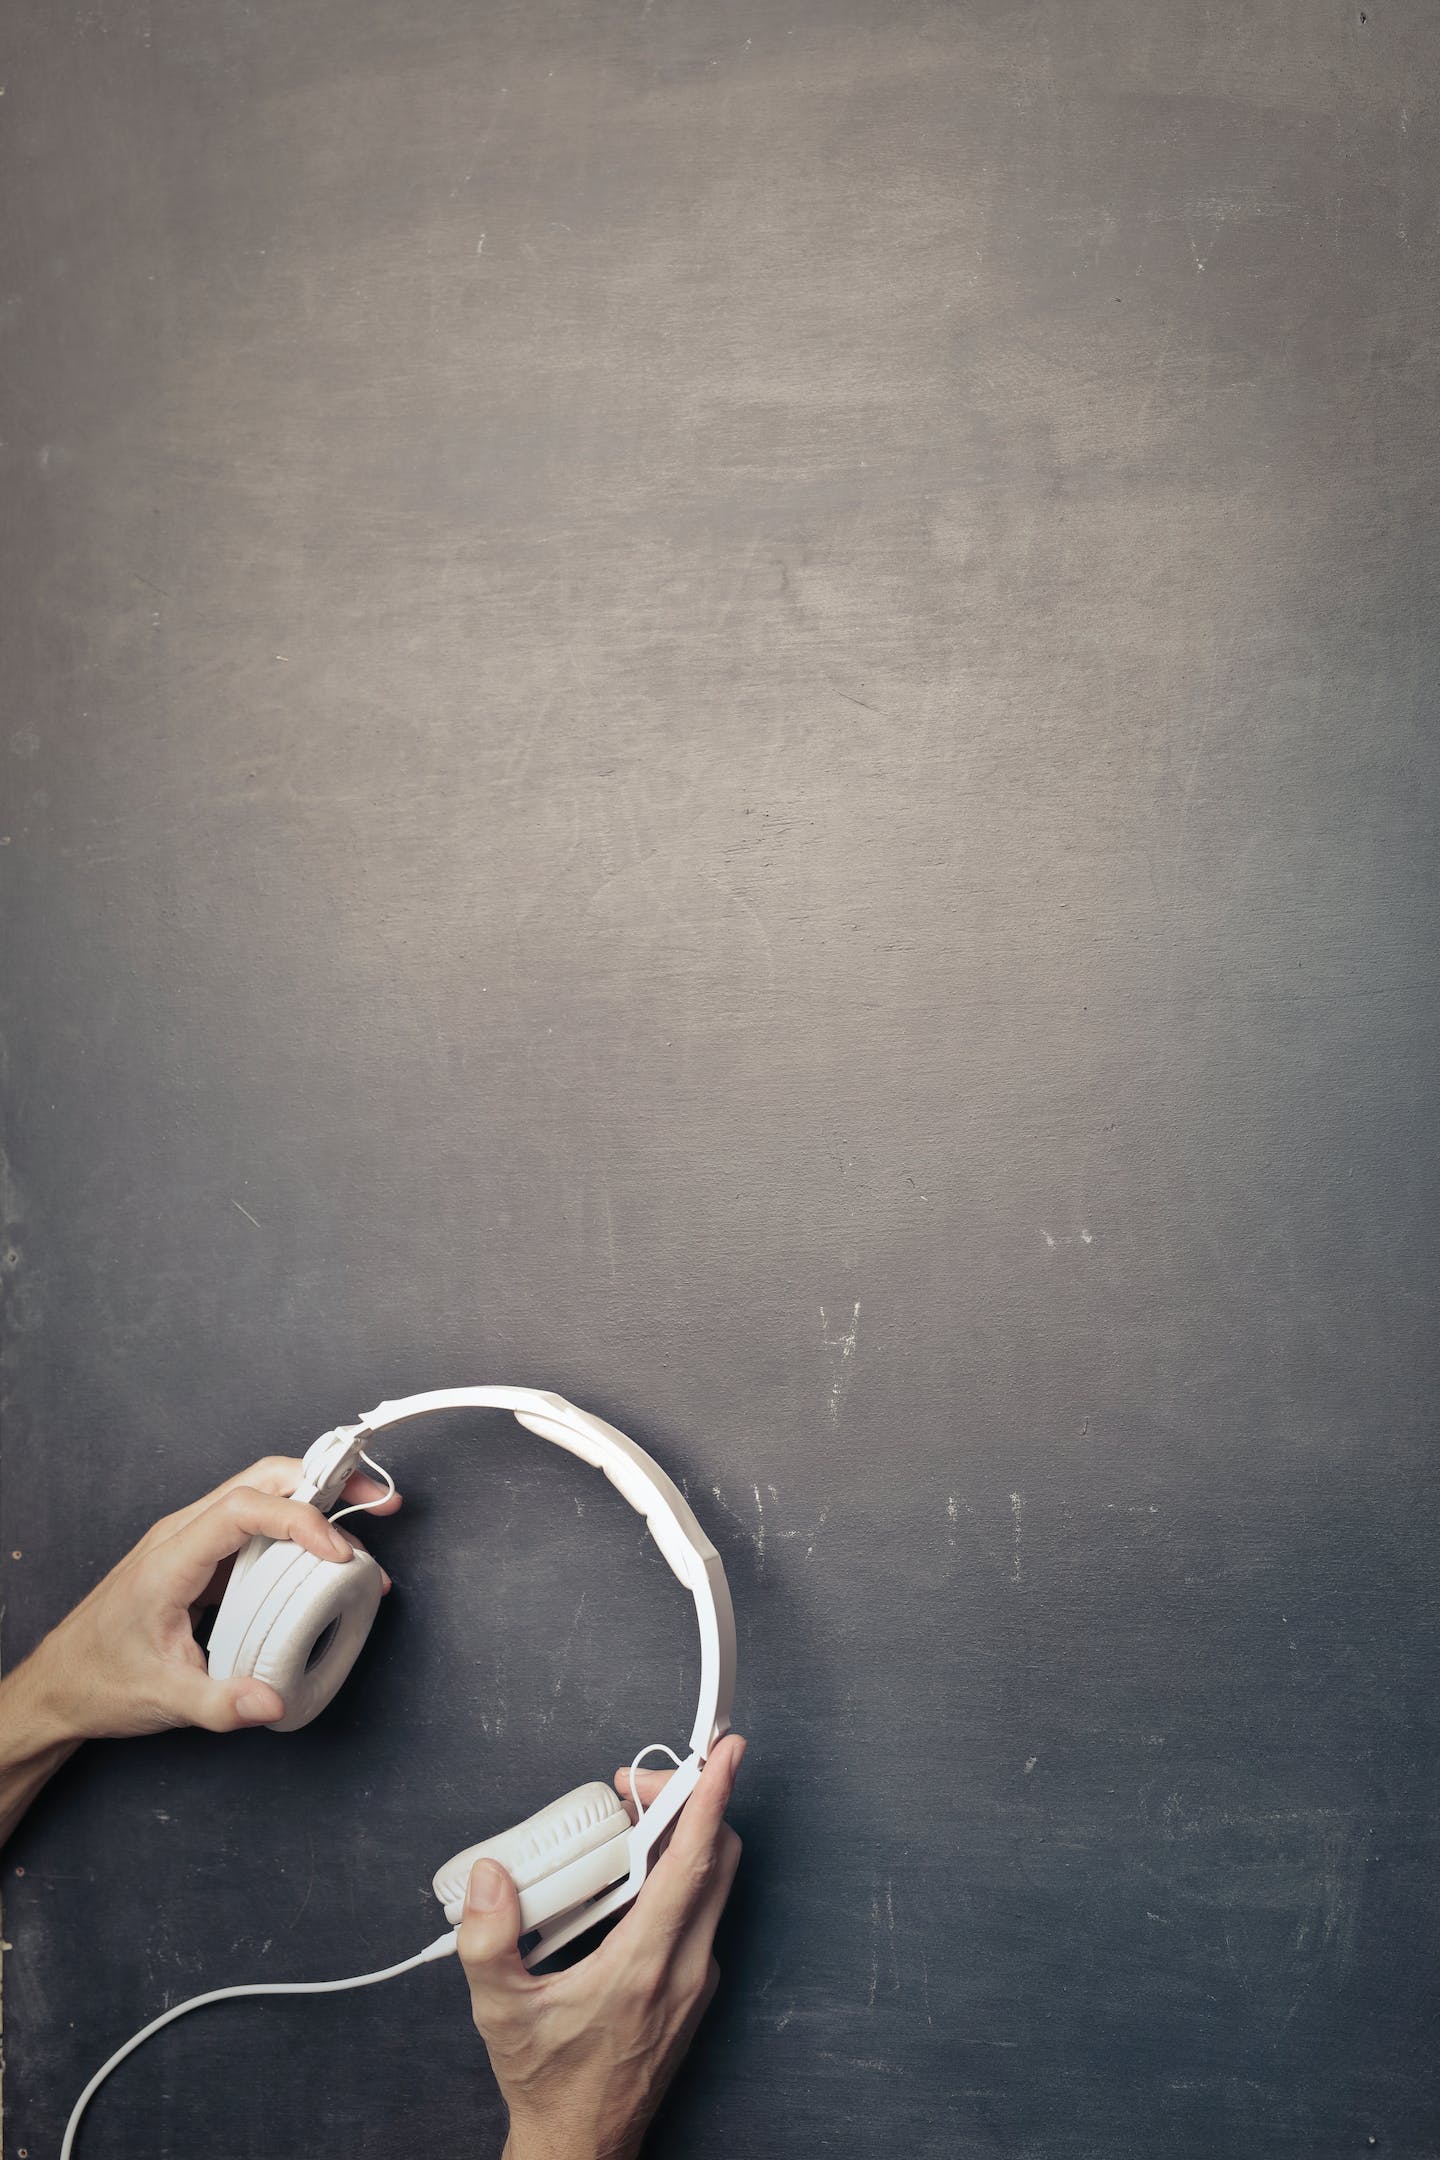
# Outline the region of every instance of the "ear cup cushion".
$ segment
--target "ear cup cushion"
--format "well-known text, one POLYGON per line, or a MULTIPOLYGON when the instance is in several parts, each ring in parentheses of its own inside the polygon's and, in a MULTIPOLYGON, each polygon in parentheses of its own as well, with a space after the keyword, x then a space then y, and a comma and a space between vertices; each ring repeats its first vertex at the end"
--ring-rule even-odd
POLYGON ((434 1877, 433 1886, 436 1896, 446 1907, 463 1899, 471 1868, 477 1859, 493 1859, 508 1871, 518 1889, 524 1891, 574 1860, 630 1830, 630 1820, 624 1805, 609 1784, 596 1780, 571 1791, 523 1821, 489 1839, 467 1847, 445 1864, 434 1877))
POLYGON ((373 1622, 382 1591, 381 1569, 370 1555, 356 1551, 348 1563, 324 1561, 300 1547, 292 1547, 282 1557, 232 1664, 236 1676, 254 1677, 274 1687, 285 1702, 285 1715, 268 1729, 287 1733, 305 1726, 327 1706, 351 1670, 373 1622))

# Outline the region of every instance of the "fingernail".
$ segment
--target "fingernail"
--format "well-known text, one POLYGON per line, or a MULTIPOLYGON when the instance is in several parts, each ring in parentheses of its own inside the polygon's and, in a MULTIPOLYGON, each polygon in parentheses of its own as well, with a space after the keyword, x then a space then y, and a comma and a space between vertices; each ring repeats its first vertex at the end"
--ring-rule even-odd
POLYGON ((467 1888, 466 1904, 468 1909, 475 1912, 487 1912, 496 1909, 501 1902, 504 1888, 503 1872, 496 1863, 489 1861, 477 1861, 472 1869, 467 1888))
POLYGON ((236 1710, 240 1717, 255 1722, 271 1722, 275 1716, 284 1713, 275 1711, 270 1693, 257 1690, 246 1690, 236 1700, 236 1710))
POLYGON ((332 1532, 330 1539, 332 1550, 336 1559, 349 1562, 353 1549, 348 1542, 337 1532, 332 1532))

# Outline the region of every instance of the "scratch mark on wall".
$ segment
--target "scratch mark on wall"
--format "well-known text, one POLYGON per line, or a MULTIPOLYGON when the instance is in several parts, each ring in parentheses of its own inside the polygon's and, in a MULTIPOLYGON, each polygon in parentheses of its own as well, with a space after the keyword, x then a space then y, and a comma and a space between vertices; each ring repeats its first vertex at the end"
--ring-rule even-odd
POLYGON ((750 1541, 756 1550, 757 1572, 763 1573, 765 1548, 765 1525, 758 1485, 753 1488, 759 1517, 757 1529, 752 1530, 748 1522, 738 1515, 725 1499, 721 1488, 714 1484, 711 1489, 717 1503, 750 1541))
POLYGON ((293 1929, 302 1917, 311 1899, 315 1884, 315 1853, 313 1833, 307 1832, 307 1849, 308 1877, 304 1893, 299 1906, 292 1918, 287 1924, 287 1929, 293 1929))
POLYGON ((856 1351, 861 1304, 858 1299, 854 1302, 850 1326, 834 1336, 827 1332, 829 1324, 824 1306, 819 1307, 822 1327, 822 1343, 827 1350, 839 1353, 831 1384, 828 1407, 832 1424, 837 1425, 850 1375, 850 1367, 856 1351))
POLYGON ((1011 1581, 1017 1585, 1022 1582, 1022 1547, 1024 1503, 1024 1495, 1017 1491, 1010 1494, 1013 1528, 1013 1563, 1011 1581))
POLYGON ((563 1684, 566 1670, 582 1620, 588 1596, 587 1590, 581 1596, 568 1633, 560 1653, 559 1666, 553 1685, 552 1693, 558 1697, 563 1684))
POLYGON ((827 1502, 822 1506, 809 1542, 806 1547, 805 1557, 808 1562, 813 1556, 816 1542, 830 1510, 831 1503, 827 1502))
POLYGON ((236 1200, 232 1200, 232 1204, 242 1215, 248 1221, 257 1229, 261 1227, 256 1218, 236 1200))
POLYGON ((888 1967, 887 1993, 898 1997, 902 1992, 892 1878, 886 1878, 882 1892, 877 1882, 871 1898, 871 1930, 867 1998, 867 2007, 874 2008, 879 1990, 882 1954, 888 1967))

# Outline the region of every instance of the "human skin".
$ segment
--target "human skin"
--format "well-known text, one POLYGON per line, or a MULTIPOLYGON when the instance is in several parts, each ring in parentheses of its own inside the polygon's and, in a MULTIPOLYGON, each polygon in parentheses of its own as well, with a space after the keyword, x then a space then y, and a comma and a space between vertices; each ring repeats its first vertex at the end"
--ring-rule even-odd
MULTIPOLYGON (((631 1909, 590 1955, 563 1972, 538 1977, 526 1971, 519 1954, 519 1899, 509 1875, 493 1861, 477 1861, 471 1872, 457 1949, 469 1983, 475 2025, 483 2038, 511 2120, 503 2160, 634 2160, 651 2119, 719 1984, 712 1942, 738 1867, 742 1845, 724 1818, 746 1742, 731 1734, 716 1744, 662 1854, 631 1909)), ((634 1781, 642 1805, 654 1800, 668 1774, 640 1773, 634 1781)), ((634 1815, 629 1771, 621 1770, 616 1785, 634 1815)))
MULTIPOLYGON (((255 1534, 292 1541, 328 1561, 348 1561, 358 1542, 330 1523, 312 1506, 289 1499, 301 1479, 299 1459, 275 1456, 263 1460, 191 1505, 160 1520, 13 1672, 0 1681, 0 1845, 6 1840, 48 1778, 86 1739, 135 1736, 190 1725, 222 1733, 273 1722, 285 1714, 276 1689, 254 1679, 212 1680, 193 1628, 199 1615, 220 1599, 234 1554, 255 1534)), ((369 1477, 356 1476, 346 1487, 345 1500, 378 1513, 392 1513, 401 1500, 369 1477)))

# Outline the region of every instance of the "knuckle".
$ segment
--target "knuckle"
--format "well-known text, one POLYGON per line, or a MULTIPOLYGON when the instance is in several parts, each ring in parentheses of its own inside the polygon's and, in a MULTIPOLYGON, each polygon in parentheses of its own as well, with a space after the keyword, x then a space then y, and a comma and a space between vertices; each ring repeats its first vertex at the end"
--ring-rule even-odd
POLYGON ((633 2006, 644 2007, 656 2001, 663 1990, 665 1979, 665 1961, 651 1950, 633 1952, 627 1959, 618 1979, 618 1991, 626 2002, 633 2006))
POLYGON ((260 1459, 244 1474, 246 1482, 263 1489, 277 1489, 294 1474, 297 1466, 292 1459, 276 1454, 260 1459))
POLYGON ((472 2000, 472 2019, 476 2032, 487 2045, 502 2041, 506 2032, 506 2020, 489 2000, 472 2000))
POLYGON ((487 2042, 507 2040, 515 2034, 521 2022, 516 2007, 502 1999, 498 2001, 487 1995, 482 1998, 472 1995, 472 2016, 477 2031, 487 2042))
MULTIPOLYGON (((158 1689, 133 1706, 133 1715, 136 1728, 144 1732, 180 1731, 193 1724, 208 1726, 210 1719, 217 1714, 209 1702, 196 1706, 184 1706, 158 1689)), ((222 1726, 217 1725, 210 1729, 223 1730, 222 1726)))
POLYGON ((709 1847, 690 1857, 686 1863, 687 1883, 693 1892, 703 1892, 712 1880, 716 1870, 716 1853, 714 1847, 709 1847))

